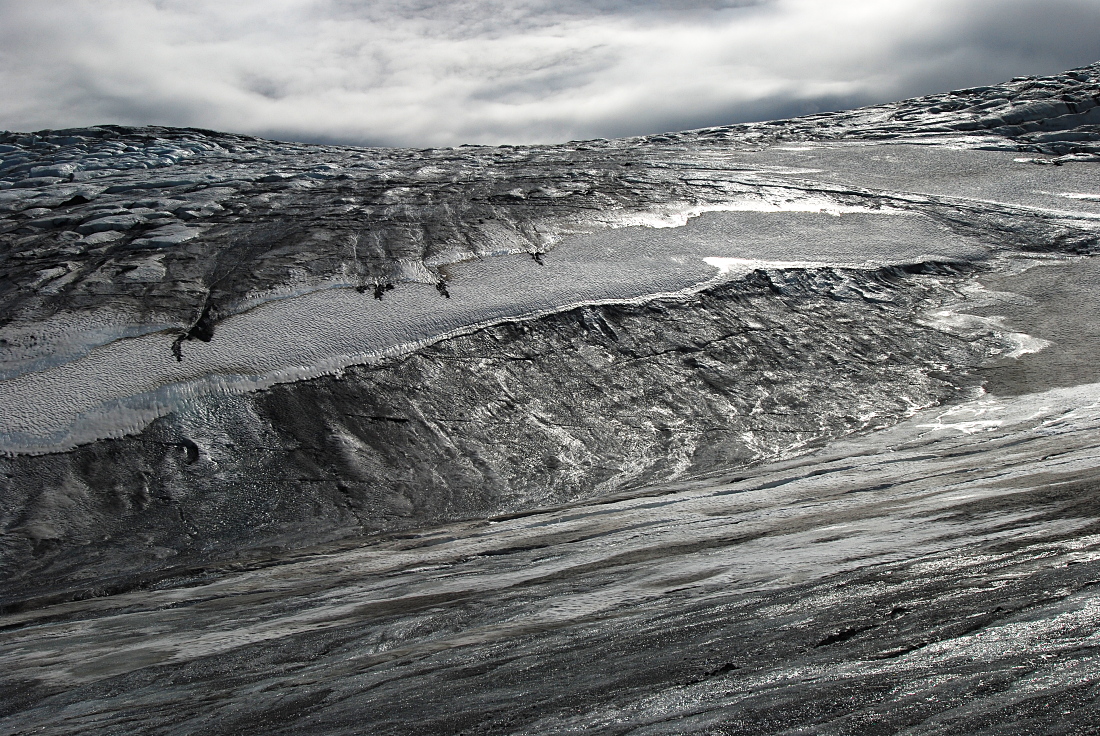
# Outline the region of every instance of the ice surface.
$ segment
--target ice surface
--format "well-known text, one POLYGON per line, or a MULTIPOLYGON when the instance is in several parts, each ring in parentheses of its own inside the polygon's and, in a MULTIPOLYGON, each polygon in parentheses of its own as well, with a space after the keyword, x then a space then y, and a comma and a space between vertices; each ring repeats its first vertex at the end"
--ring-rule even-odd
MULTIPOLYGON (((775 149, 734 155, 734 160, 752 161, 759 167, 770 163, 812 167, 817 173, 805 177, 815 182, 857 187, 900 196, 903 201, 915 194, 966 199, 970 201, 1031 208, 1093 219, 1100 219, 1100 207, 1091 196, 1079 197, 1071 206, 1059 191, 1086 191, 1095 186, 1095 167, 1088 164, 1044 166, 1018 161, 1010 153, 895 143, 876 146, 848 143, 822 143, 795 151, 775 149)), ((783 169, 776 168, 771 173, 784 176, 783 169)), ((795 179, 803 175, 785 174, 795 179)))
POLYGON ((1095 730, 1100 529, 1100 331, 1098 66, 842 113, 620 140, 517 147, 397 150, 282 143, 196 130, 111 126, 0 137, 0 461, 0 660, 0 731, 16 733, 726 733, 1090 733, 1095 730))
POLYGON ((1100 429, 1100 384, 1005 399, 984 398, 946 410, 930 409, 889 430, 841 442, 811 458, 591 503, 491 520, 465 522, 244 569, 217 570, 156 587, 3 616, 0 651, 10 683, 34 678, 39 695, 0 722, 9 730, 60 734, 89 728, 189 732, 235 721, 243 710, 261 718, 274 711, 297 727, 330 734, 367 721, 375 732, 399 734, 440 731, 455 711, 484 731, 506 712, 510 734, 594 731, 708 734, 719 724, 753 723, 754 734, 824 722, 791 703, 829 704, 825 723, 841 726, 851 712, 887 722, 936 720, 967 732, 1012 708, 1057 704, 1054 721, 1085 727, 1092 712, 1074 708, 1076 688, 1093 686, 1100 667, 1094 652, 1100 608, 1091 589, 1100 560, 1095 511, 1069 488, 1050 487, 1050 478, 1096 477, 1095 433, 1100 429), (305 711, 277 711, 289 696, 314 703, 305 711))
POLYGON ((892 263, 983 258, 988 248, 959 238, 927 218, 915 214, 862 212, 833 215, 811 212, 740 211, 702 214, 679 228, 624 227, 566 239, 539 264, 527 256, 499 256, 449 267, 449 299, 442 299, 434 287, 412 283, 388 293, 382 301, 348 288, 327 289, 266 302, 220 323, 214 341, 186 343, 182 363, 171 356, 172 335, 157 333, 119 339, 96 348, 79 360, 52 367, 39 359, 37 371, 0 382, 0 400, 8 409, 0 418, 0 447, 6 452, 50 452, 98 439, 133 432, 187 400, 214 392, 241 392, 330 373, 350 365, 400 354, 444 338, 507 320, 525 319, 582 305, 645 299, 691 292, 713 283, 715 266, 726 279, 741 276, 756 268, 811 267, 873 268, 892 263))

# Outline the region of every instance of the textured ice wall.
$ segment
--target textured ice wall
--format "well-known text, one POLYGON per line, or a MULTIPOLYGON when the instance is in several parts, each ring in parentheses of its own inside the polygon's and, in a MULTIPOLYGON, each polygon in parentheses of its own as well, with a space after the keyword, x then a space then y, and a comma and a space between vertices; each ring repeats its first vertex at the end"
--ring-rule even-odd
POLYGON ((982 258, 988 249, 954 235, 928 218, 903 212, 833 214, 772 212, 707 213, 678 228, 627 227, 571 238, 545 257, 542 266, 526 255, 491 258, 451 267, 447 300, 429 285, 410 284, 386 293, 382 301, 352 289, 329 289, 264 303, 220 323, 213 341, 184 343, 182 362, 172 358, 170 333, 159 333, 118 340, 95 349, 83 358, 0 382, 0 401, 7 409, 0 418, 0 446, 8 453, 39 453, 67 449, 82 443, 136 431, 185 400, 212 392, 237 393, 332 372, 347 366, 397 354, 449 336, 505 320, 528 318, 585 304, 629 301, 691 292, 720 279, 733 279, 759 268, 838 266, 871 268, 892 263, 982 258))

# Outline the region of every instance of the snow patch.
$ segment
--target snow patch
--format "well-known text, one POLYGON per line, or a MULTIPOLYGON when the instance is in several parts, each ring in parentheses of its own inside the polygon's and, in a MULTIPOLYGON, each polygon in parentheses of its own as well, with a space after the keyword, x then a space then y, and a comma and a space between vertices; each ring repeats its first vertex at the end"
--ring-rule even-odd
POLYGON ((702 260, 709 265, 719 269, 719 275, 725 276, 730 275, 745 275, 759 269, 785 269, 817 267, 821 268, 822 264, 805 261, 771 261, 724 257, 707 257, 702 260))
POLYGON ((1053 344, 1050 341, 1013 330, 1004 324, 1005 317, 996 315, 992 316, 982 316, 946 310, 942 310, 926 316, 922 323, 959 336, 970 338, 982 333, 992 332, 1012 345, 1012 349, 1004 354, 1006 358, 1017 359, 1025 355, 1037 353, 1053 344))
POLYGON ((824 214, 838 217, 844 214, 889 214, 902 212, 888 208, 874 208, 843 205, 833 200, 821 197, 791 198, 787 199, 775 198, 745 197, 715 204, 670 206, 642 212, 621 213, 607 224, 616 228, 639 226, 662 229, 683 227, 692 219, 706 213, 715 212, 794 212, 824 214))
POLYGON ((1056 196, 1077 200, 1094 201, 1100 201, 1100 194, 1084 193, 1055 193, 1056 196))

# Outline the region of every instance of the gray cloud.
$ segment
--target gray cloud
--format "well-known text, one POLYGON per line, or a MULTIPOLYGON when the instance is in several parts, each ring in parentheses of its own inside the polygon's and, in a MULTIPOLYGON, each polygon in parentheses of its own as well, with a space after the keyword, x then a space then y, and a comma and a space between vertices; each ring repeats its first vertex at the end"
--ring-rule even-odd
POLYGON ((292 139, 392 145, 453 145, 466 142, 539 142, 635 134, 795 115, 995 82, 1024 74, 1050 73, 1100 59, 1100 0, 425 0, 0 0, 0 128, 27 130, 107 123, 188 125, 292 139))

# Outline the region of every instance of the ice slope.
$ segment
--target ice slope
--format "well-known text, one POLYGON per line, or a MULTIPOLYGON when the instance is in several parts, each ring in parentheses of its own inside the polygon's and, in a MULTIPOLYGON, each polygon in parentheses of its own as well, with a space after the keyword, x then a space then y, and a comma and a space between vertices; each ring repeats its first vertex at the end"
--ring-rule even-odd
MULTIPOLYGON (((63 263, 34 271, 35 280, 11 296, 12 315, 2 329, 3 374, 0 395, 10 410, 0 419, 0 448, 9 453, 58 451, 98 439, 134 433, 191 397, 254 390, 280 382, 311 377, 402 352, 469 329, 590 303, 643 298, 699 289, 713 278, 705 258, 736 258, 746 262, 868 267, 924 261, 980 260, 999 250, 1025 248, 1071 252, 1092 246, 1100 221, 1096 202, 1081 194, 1096 186, 1088 163, 1042 168, 1007 153, 905 145, 832 144, 728 153, 721 170, 708 152, 706 190, 669 203, 635 202, 594 215, 538 216, 539 244, 525 244, 517 228, 493 233, 500 225, 475 225, 470 250, 384 261, 387 275, 367 278, 360 243, 379 237, 369 216, 352 209, 326 230, 264 220, 254 226, 232 225, 152 247, 145 237, 88 248, 73 230, 53 235, 75 251, 63 263), (211 265, 202 249, 223 249, 211 265), (272 241, 244 244, 267 230, 272 241), (515 253, 531 247, 539 261, 515 253), (485 244, 498 235, 495 251, 485 244), (181 336, 200 339, 180 345, 181 336)), ((42 234, 23 237, 44 249, 42 234)))
MULTIPOLYGON (((362 149, 278 143, 199 130, 100 128, 3 135, 0 147, 0 234, 3 264, 0 389, 10 410, 0 430, 0 449, 9 453, 54 451, 135 431, 192 397, 212 392, 235 392, 316 375, 499 320, 582 303, 697 288, 710 278, 704 269, 683 269, 677 260, 713 257, 875 266, 920 258, 971 258, 982 249, 976 244, 918 246, 908 219, 884 218, 866 242, 831 234, 835 227, 806 225, 812 218, 775 217, 765 240, 755 240, 753 211, 916 212, 995 246, 1005 231, 1030 230, 1025 240, 1061 250, 1087 248, 1095 239, 1097 196, 1091 165, 1079 163, 1095 154, 1099 71, 1095 65, 1051 78, 1035 78, 851 112, 642 138, 546 146, 425 150, 362 149), (662 234, 662 256, 624 292, 618 268, 593 265, 584 286, 569 290, 551 275, 537 310, 526 308, 532 289, 520 288, 512 307, 486 302, 465 285, 480 277, 474 269, 447 266, 490 256, 560 250, 554 266, 586 260, 585 247, 630 249, 649 227, 676 227, 707 211, 728 211, 726 231, 697 228, 685 237, 662 234), (376 318, 350 291, 380 294, 400 283, 428 283, 455 297, 432 312, 420 294, 409 314, 396 304, 385 313, 388 335, 347 333, 348 324, 376 318), (311 326, 293 313, 315 314, 319 304, 338 335, 293 345, 311 326), (226 329, 212 348, 175 344, 178 338, 206 340, 226 329), (164 343, 186 357, 187 366, 168 366, 164 343), (272 302, 263 315, 238 316, 272 302), (882 249, 883 237, 901 247, 882 249)), ((496 284, 511 291, 527 271, 519 267, 496 284)))
POLYGON ((1100 508, 1097 503, 1100 384, 1089 384, 1004 399, 989 398, 922 411, 890 430, 841 442, 812 457, 589 503, 449 525, 257 564, 196 571, 142 590, 3 616, 0 644, 7 704, 0 723, 10 733, 301 733, 658 734, 899 733, 1091 733, 1097 722, 1100 508))
POLYGON ((403 353, 445 338, 507 320, 524 319, 581 306, 689 294, 720 279, 740 278, 757 269, 832 266, 869 269, 913 262, 982 259, 991 249, 956 236, 932 220, 906 212, 849 211, 845 214, 708 213, 679 228, 655 230, 640 225, 565 240, 537 264, 528 256, 502 256, 454 266, 448 271, 447 300, 431 285, 411 284, 379 299, 351 288, 331 288, 266 302, 220 321, 214 341, 186 346, 186 360, 176 361, 171 352, 172 335, 157 333, 116 340, 66 364, 18 375, 0 383, 0 402, 7 408, 0 420, 0 435, 8 452, 50 452, 142 429, 149 421, 178 407, 180 402, 213 392, 238 393, 308 378, 403 353))
POLYGON ((1070 72, 837 114, 620 140, 523 147, 394 150, 289 144, 197 130, 110 127, 0 135, 0 653, 0 724, 17 732, 567 733, 919 733, 1086 733, 1097 721, 1095 625, 1100 309, 1098 142, 1100 65, 1070 72))

